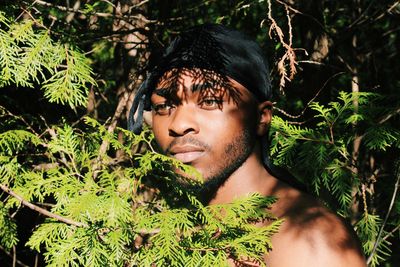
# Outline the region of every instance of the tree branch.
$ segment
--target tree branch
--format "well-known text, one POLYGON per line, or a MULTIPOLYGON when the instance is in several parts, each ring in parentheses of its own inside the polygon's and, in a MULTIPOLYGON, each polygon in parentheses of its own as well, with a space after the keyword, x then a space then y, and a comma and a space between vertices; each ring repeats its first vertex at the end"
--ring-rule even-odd
MULTIPOLYGON (((286 50, 283 56, 279 60, 277 64, 277 68, 280 75, 280 90, 283 94, 283 89, 285 85, 286 80, 290 81, 293 80, 294 76, 297 72, 296 65, 297 64, 296 59, 295 51, 292 46, 292 28, 290 14, 290 10, 288 6, 284 3, 280 2, 285 8, 288 27, 288 43, 284 39, 284 33, 275 20, 272 15, 272 7, 271 0, 267 1, 268 8, 267 17, 271 24, 269 30, 269 35, 272 39, 272 33, 276 34, 280 42, 285 49, 286 50), (288 62, 289 66, 289 76, 286 69, 285 62, 288 62)), ((261 27, 262 27, 266 19, 261 22, 261 27)))
POLYGON ((86 224, 81 222, 77 222, 67 218, 61 216, 48 211, 29 202, 24 199, 9 188, 6 185, 0 184, 0 188, 5 192, 17 199, 21 202, 21 204, 44 215, 51 218, 55 219, 58 221, 63 222, 67 224, 72 225, 79 227, 87 227, 87 225, 86 224))
MULTIPOLYGON (((142 20, 147 23, 155 23, 158 21, 156 20, 149 20, 143 16, 141 15, 118 15, 109 13, 95 12, 91 13, 91 12, 88 13, 81 10, 58 5, 50 3, 40 0, 36 0, 31 4, 33 5, 37 4, 48 7, 53 7, 58 9, 62 11, 68 11, 66 12, 76 13, 84 15, 94 15, 100 17, 108 18, 109 17, 120 19, 127 20, 131 19, 142 20)), ((131 9, 137 7, 138 7, 148 1, 143 1, 144 3, 142 3, 142 2, 137 5, 132 7, 131 9)))
MULTIPOLYGON (((123 94, 120 98, 117 107, 111 120, 111 122, 107 129, 108 133, 113 133, 122 114, 125 108, 127 108, 126 105, 128 101, 130 93, 126 90, 121 94, 123 94)), ((97 159, 94 161, 93 166, 93 178, 96 179, 100 169, 101 161, 102 157, 107 151, 109 145, 109 141, 104 139, 99 148, 99 153, 97 159)))
POLYGON ((7 115, 16 119, 22 121, 22 122, 31 132, 37 136, 39 136, 39 135, 26 120, 22 116, 16 115, 11 112, 3 106, 1 104, 0 106, 0 111, 3 110, 6 114, 7 115))
POLYGON ((382 242, 383 241, 387 239, 391 236, 397 231, 400 229, 400 224, 395 227, 395 228, 382 238, 382 242))
MULTIPOLYGON (((14 258, 14 256, 10 253, 2 246, 0 244, 0 250, 1 250, 8 256, 12 258, 14 258)), ((15 259, 15 263, 19 265, 20 266, 25 267, 29 267, 29 266, 20 261, 21 260, 15 259)))
POLYGON ((392 209, 394 205, 398 190, 400 182, 400 160, 398 160, 395 172, 396 177, 396 181, 390 204, 384 220, 380 228, 373 248, 367 260, 367 264, 368 264, 372 261, 373 256, 376 252, 377 248, 379 245, 384 239, 380 239, 383 232, 383 230, 386 224, 392 209))
MULTIPOLYGON (((325 89, 329 82, 336 77, 340 75, 345 74, 345 72, 338 72, 333 75, 326 80, 323 85, 317 92, 308 102, 300 113, 296 115, 292 115, 283 110, 276 107, 273 109, 278 111, 287 117, 293 119, 297 119, 303 116, 306 111, 311 104, 319 95, 322 91, 324 89, 325 89)), ((292 124, 297 124, 299 123, 293 122, 289 122, 292 124)))
POLYGON ((398 108, 391 113, 387 115, 380 119, 378 123, 381 124, 385 123, 387 121, 392 117, 398 114, 400 114, 400 108, 398 108))
MULTIPOLYGON (((121 116, 123 112, 127 107, 127 102, 129 98, 130 93, 126 90, 124 90, 123 94, 119 100, 117 107, 111 120, 111 122, 107 129, 108 133, 113 133, 121 116)), ((109 143, 108 141, 104 140, 101 145, 99 151, 99 155, 103 155, 106 151, 109 143)))

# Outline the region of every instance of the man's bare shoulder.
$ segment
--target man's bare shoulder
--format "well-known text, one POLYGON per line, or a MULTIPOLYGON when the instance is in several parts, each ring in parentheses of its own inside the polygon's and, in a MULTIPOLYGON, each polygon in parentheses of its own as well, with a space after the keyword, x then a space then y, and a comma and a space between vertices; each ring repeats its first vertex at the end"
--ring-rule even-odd
POLYGON ((313 197, 288 186, 282 186, 276 193, 278 200, 276 204, 272 207, 272 212, 277 216, 285 220, 278 233, 273 237, 272 241, 273 249, 267 257, 267 262, 271 267, 278 266, 350 266, 354 267, 361 266, 366 266, 365 261, 360 248, 359 242, 353 231, 345 223, 342 219, 328 209, 313 197))

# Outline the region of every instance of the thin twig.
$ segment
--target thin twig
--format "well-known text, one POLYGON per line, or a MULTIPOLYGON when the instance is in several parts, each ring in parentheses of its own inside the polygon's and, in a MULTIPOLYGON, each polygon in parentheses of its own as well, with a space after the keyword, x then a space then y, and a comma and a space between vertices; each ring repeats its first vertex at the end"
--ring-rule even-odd
POLYGON ((362 12, 360 16, 351 23, 348 27, 348 29, 350 29, 356 25, 364 23, 368 18, 366 15, 369 10, 374 4, 375 0, 371 1, 370 2, 366 9, 362 12), (366 19, 363 18, 367 17, 366 18, 366 19))
POLYGON ((38 263, 39 255, 37 252, 35 256, 34 267, 38 267, 38 263))
POLYGON ((400 181, 400 160, 398 160, 395 172, 396 177, 396 181, 393 194, 391 200, 389 207, 384 220, 380 228, 373 248, 367 260, 367 264, 368 264, 372 261, 373 256, 376 252, 377 248, 382 241, 381 236, 383 232, 383 230, 386 224, 390 214, 395 202, 400 181))
POLYGON ((385 116, 381 119, 380 119, 378 123, 381 124, 382 124, 388 120, 392 117, 398 114, 400 114, 400 108, 395 109, 397 110, 393 110, 395 111, 385 116))
POLYGON ((12 266, 15 267, 16 267, 16 259, 17 261, 16 253, 16 249, 15 244, 12 248, 13 253, 13 257, 12 266))
MULTIPOLYGON (((308 102, 302 111, 297 115, 292 115, 288 113, 281 109, 274 107, 274 110, 277 110, 284 115, 289 118, 293 119, 297 119, 304 115, 305 112, 311 104, 319 95, 322 91, 327 86, 329 82, 337 76, 342 75, 340 74, 345 74, 345 72, 338 72, 330 77, 325 81, 323 85, 317 92, 308 102)), ((293 124, 302 124, 300 123, 296 123, 290 122, 293 124)))
POLYGON ((400 224, 395 227, 395 228, 382 238, 382 242, 383 241, 390 237, 397 231, 400 229, 400 224))
POLYGON ((67 218, 61 216, 48 211, 48 210, 44 209, 29 202, 6 186, 7 185, 0 184, 0 189, 1 189, 5 192, 14 197, 21 202, 21 204, 44 215, 51 218, 55 219, 58 221, 62 222, 79 227, 87 227, 87 225, 86 224, 81 222, 77 222, 67 218))
POLYGON ((3 110, 8 116, 13 117, 18 120, 22 121, 29 130, 31 130, 31 132, 37 136, 39 136, 39 135, 26 120, 22 116, 16 115, 11 112, 3 106, 0 105, 0 110, 3 110))
MULTIPOLYGON (((110 134, 114 132, 118 122, 123 112, 127 107, 127 102, 129 98, 130 93, 125 90, 124 89, 123 95, 119 100, 117 107, 111 120, 111 122, 107 129, 108 133, 110 133, 110 134)), ((107 140, 104 140, 101 145, 99 151, 99 156, 102 156, 106 151, 108 147, 109 143, 107 140)))
MULTIPOLYGON (((285 86, 286 79, 287 80, 291 81, 294 77, 297 71, 295 65, 297 64, 296 59, 296 55, 294 50, 292 47, 292 36, 293 38, 292 30, 290 14, 290 9, 285 3, 281 3, 285 8, 288 26, 288 44, 284 39, 284 33, 275 20, 272 15, 272 5, 271 0, 268 0, 267 5, 268 3, 268 10, 267 15, 269 22, 270 20, 271 25, 269 29, 269 35, 272 39, 272 34, 274 31, 280 42, 285 49, 285 53, 277 63, 277 68, 280 75, 280 84, 279 86, 282 93, 285 86), (285 62, 289 62, 289 76, 286 69, 285 62)), ((265 20, 263 20, 260 26, 262 26, 265 20)))
MULTIPOLYGON (((112 134, 114 132, 118 122, 123 112, 127 107, 126 106, 129 99, 129 97, 130 93, 126 90, 124 90, 123 95, 119 100, 117 107, 111 120, 111 122, 107 129, 108 133, 112 134)), ((93 166, 93 177, 95 180, 97 176, 100 169, 101 161, 103 156, 106 152, 109 145, 109 141, 107 140, 103 140, 102 144, 100 146, 99 150, 99 154, 96 160, 94 161, 93 166)))
POLYGON ((395 1, 395 2, 390 8, 386 10, 375 18, 374 17, 373 22, 375 22, 385 16, 385 14, 389 13, 390 14, 395 7, 396 9, 396 6, 400 4, 400 1, 395 1))
MULTIPOLYGON (((13 258, 13 255, 7 251, 4 247, 0 245, 0 250, 1 250, 8 256, 12 258, 13 258)), ((17 259, 16 259, 16 263, 20 266, 25 267, 30 267, 19 260, 17 259)))
MULTIPOLYGON (((154 23, 158 21, 154 20, 150 20, 144 17, 145 16, 135 15, 117 15, 115 14, 98 12, 90 13, 89 14, 81 10, 75 10, 74 8, 70 8, 50 3, 40 0, 36 0, 34 1, 33 1, 32 5, 37 4, 48 7, 53 7, 58 9, 62 11, 64 11, 76 13, 84 15, 93 15, 106 18, 110 17, 118 19, 128 20, 131 19, 142 20, 146 23, 154 23)), ((141 6, 142 3, 137 4, 141 6)))

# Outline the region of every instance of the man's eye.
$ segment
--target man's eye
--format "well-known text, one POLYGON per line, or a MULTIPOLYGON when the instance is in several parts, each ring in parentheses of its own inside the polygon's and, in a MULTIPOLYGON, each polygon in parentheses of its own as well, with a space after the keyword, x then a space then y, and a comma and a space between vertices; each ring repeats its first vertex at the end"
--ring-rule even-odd
POLYGON ((221 109, 222 107, 223 101, 221 99, 211 98, 205 98, 207 99, 203 99, 200 103, 201 108, 210 110, 215 109, 221 109))
POLYGON ((174 107, 173 105, 166 103, 160 103, 156 104, 153 104, 152 107, 156 114, 161 115, 168 115, 173 107, 174 107))

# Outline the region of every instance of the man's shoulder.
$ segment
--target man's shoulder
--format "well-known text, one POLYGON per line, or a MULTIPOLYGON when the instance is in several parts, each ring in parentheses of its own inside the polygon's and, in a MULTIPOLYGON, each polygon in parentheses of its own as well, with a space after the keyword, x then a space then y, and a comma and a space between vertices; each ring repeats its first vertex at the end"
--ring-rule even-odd
POLYGON ((358 240, 352 229, 338 216, 329 210, 316 199, 309 195, 295 189, 288 187, 277 194, 278 200, 272 210, 275 215, 285 220, 279 231, 274 237, 272 241, 273 249, 268 260, 269 261, 277 259, 281 265, 271 264, 271 266, 365 266, 363 257, 358 240), (293 265, 287 265, 283 264, 285 261, 293 265))
POLYGON ((344 220, 324 206, 323 204, 313 197, 307 194, 301 192, 288 197, 278 200, 277 206, 274 209, 278 217, 284 219, 281 232, 291 237, 294 243, 297 239, 301 242, 307 241, 310 246, 322 245, 324 243, 340 247, 346 244, 354 244, 354 246, 358 245, 358 241, 354 232, 344 220))

